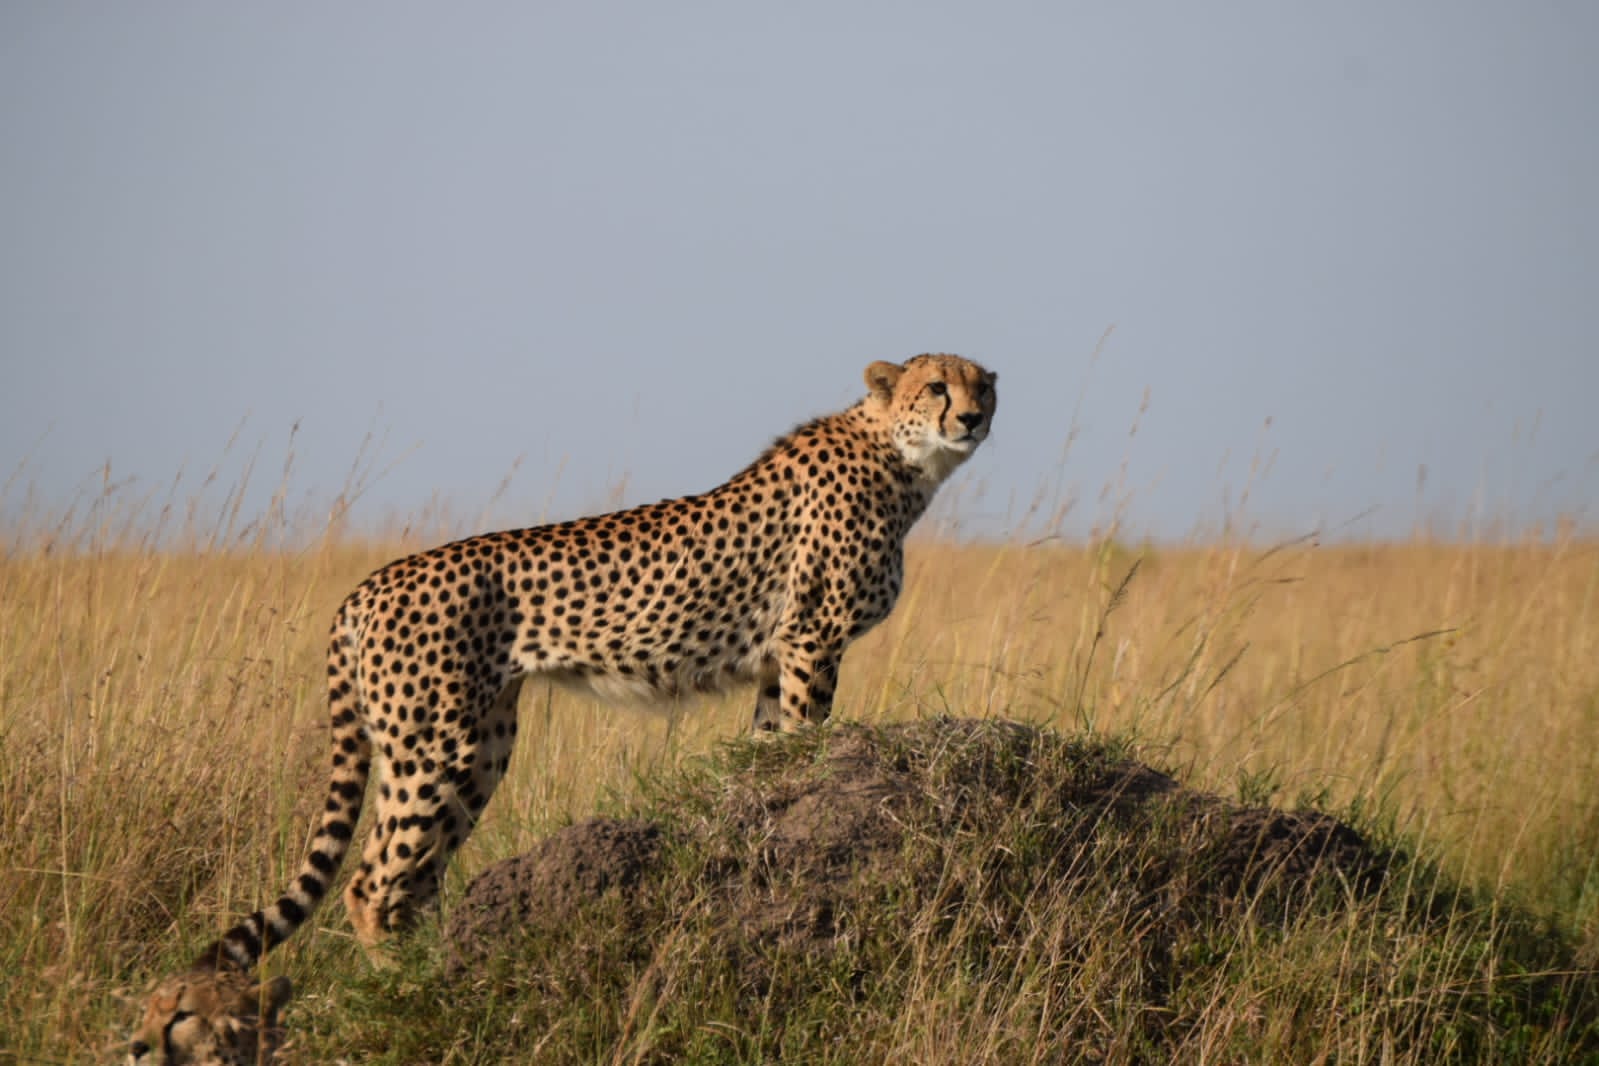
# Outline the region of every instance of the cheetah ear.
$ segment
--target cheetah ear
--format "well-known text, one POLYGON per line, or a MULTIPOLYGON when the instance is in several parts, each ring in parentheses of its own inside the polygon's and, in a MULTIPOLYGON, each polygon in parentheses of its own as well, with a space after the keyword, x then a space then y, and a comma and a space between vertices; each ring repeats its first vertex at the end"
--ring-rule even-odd
POLYGON ((274 1025, 277 1013, 289 1000, 292 994, 292 984, 288 978, 280 976, 267 982, 255 984, 242 994, 238 1009, 243 1013, 255 1015, 274 1025))
POLYGON ((867 367, 863 377, 872 397, 885 402, 892 398, 895 386, 904 371, 903 367, 889 362, 877 361, 867 367))
POLYGON ((289 1001, 289 997, 294 995, 294 983, 285 977, 276 977, 267 982, 267 1000, 274 1010, 289 1001))

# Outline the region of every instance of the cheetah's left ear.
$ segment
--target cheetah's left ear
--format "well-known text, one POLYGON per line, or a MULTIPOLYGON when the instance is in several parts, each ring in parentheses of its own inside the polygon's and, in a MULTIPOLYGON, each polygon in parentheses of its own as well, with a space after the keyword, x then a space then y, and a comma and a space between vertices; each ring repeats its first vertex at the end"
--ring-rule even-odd
POLYGON ((886 402, 892 398, 895 385, 904 371, 903 367, 889 362, 877 361, 867 367, 864 376, 865 382, 873 397, 886 402))
POLYGON ((258 1017, 270 1024, 276 1024, 277 1013, 292 997, 292 984, 287 977, 278 976, 269 981, 252 985, 241 992, 234 1008, 236 1014, 249 1017, 258 1017))

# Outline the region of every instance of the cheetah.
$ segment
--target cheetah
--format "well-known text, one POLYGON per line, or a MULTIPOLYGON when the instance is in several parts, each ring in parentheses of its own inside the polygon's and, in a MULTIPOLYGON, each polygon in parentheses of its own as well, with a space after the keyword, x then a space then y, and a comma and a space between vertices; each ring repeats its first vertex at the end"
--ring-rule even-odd
POLYGON ((778 440, 731 480, 711 492, 557 524, 475 536, 398 560, 373 574, 342 602, 331 627, 328 667, 333 767, 326 803, 307 858, 286 892, 204 949, 191 972, 248 972, 266 950, 291 935, 326 895, 355 831, 374 757, 378 768, 376 815, 343 902, 359 940, 370 947, 405 928, 436 895, 445 863, 467 837, 506 770, 516 734, 518 693, 528 678, 542 678, 610 697, 668 700, 751 681, 755 683, 754 731, 785 732, 828 718, 844 647, 889 615, 902 586, 904 539, 943 481, 988 437, 995 409, 995 374, 958 355, 924 354, 900 364, 874 361, 864 372, 867 395, 846 410, 805 423, 778 440))
POLYGON ((283 1037, 277 1013, 291 996, 291 983, 283 976, 259 984, 243 973, 232 970, 180 975, 165 980, 148 996, 145 1015, 133 1038, 127 1062, 132 1066, 143 1066, 157 1050, 167 1066, 270 1066, 283 1037))

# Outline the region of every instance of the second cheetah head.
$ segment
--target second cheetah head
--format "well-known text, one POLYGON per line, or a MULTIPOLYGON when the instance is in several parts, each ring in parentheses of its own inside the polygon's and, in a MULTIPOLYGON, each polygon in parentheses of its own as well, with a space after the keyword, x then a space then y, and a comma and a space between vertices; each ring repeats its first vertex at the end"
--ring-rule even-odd
POLYGON ((262 983, 239 971, 196 969, 161 981, 147 998, 145 1014, 131 1042, 127 1063, 134 1066, 163 1062, 171 1066, 263 1066, 271 1062, 282 1038, 277 1013, 292 994, 289 979, 281 977, 262 983))

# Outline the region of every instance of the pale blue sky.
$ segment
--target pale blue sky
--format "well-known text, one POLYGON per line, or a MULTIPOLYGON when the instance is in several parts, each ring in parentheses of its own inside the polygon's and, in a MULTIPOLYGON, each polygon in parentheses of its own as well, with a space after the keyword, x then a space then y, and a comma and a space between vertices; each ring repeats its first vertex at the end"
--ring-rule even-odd
POLYGON ((358 505, 362 521, 415 514, 440 497, 469 522, 522 457, 490 524, 518 524, 607 505, 648 500, 712 487, 794 422, 854 401, 866 362, 943 349, 976 357, 1001 373, 997 430, 971 463, 961 506, 973 529, 1005 530, 1040 490, 1080 497, 1064 529, 1078 535, 1109 517, 1125 485, 1129 532, 1173 537, 1217 525, 1262 458, 1241 522, 1271 535, 1338 527, 1361 534, 1404 535, 1417 519, 1547 522, 1560 513, 1599 517, 1599 5, 1569 2, 705 4, 71 3, 13 0, 0 7, 0 477, 7 511, 93 492, 106 459, 127 494, 162 493, 182 469, 185 495, 220 461, 219 494, 258 455, 249 508, 271 495, 294 435, 290 502, 313 509, 339 489, 370 432, 381 472, 358 505))

